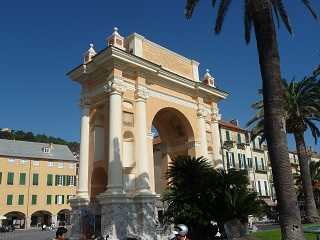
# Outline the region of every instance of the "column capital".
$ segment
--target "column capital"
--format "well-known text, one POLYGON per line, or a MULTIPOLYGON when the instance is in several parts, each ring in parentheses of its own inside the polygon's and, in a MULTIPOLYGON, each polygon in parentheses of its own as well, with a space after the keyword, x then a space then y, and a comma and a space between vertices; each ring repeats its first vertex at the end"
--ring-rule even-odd
POLYGON ((219 114, 219 110, 216 108, 215 107, 212 111, 211 116, 212 121, 215 122, 219 122, 217 121, 221 120, 221 114, 219 114))
POLYGON ((149 93, 147 88, 143 86, 137 86, 135 92, 135 97, 137 100, 141 100, 146 101, 150 94, 149 93))
POLYGON ((126 91, 127 87, 125 86, 124 81, 120 78, 116 77, 107 81, 105 85, 104 86, 104 91, 109 94, 115 93, 116 94, 122 94, 126 91))
POLYGON ((87 113, 89 110, 91 102, 89 98, 86 96, 82 95, 80 98, 79 105, 82 110, 84 114, 88 114, 87 113))

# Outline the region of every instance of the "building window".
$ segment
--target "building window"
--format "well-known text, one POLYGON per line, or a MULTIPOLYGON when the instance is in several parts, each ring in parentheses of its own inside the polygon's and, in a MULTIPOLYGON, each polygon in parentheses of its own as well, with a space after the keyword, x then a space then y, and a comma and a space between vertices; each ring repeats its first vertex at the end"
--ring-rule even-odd
POLYGON ((8 195, 7 196, 7 205, 12 205, 13 201, 13 196, 14 195, 10 194, 8 195))
POLYGON ((21 159, 20 162, 20 164, 25 165, 27 162, 27 160, 21 159))
POLYGON ((46 201, 47 205, 51 205, 52 201, 52 195, 47 195, 47 200, 46 201))
POLYGON ((33 176, 33 185, 38 185, 39 184, 38 180, 39 182, 39 174, 38 173, 34 173, 33 176))
POLYGON ((258 179, 257 183, 258 181, 258 190, 259 196, 262 196, 261 185, 260 181, 258 179))
POLYGON ((48 167, 54 167, 54 162, 50 161, 48 163, 48 167))
POLYGON ((40 164, 38 160, 33 160, 32 163, 33 161, 33 166, 39 166, 40 164))
POLYGON ((247 169, 247 165, 246 158, 245 154, 238 153, 239 167, 241 169, 247 169))
POLYGON ((18 200, 18 205, 23 205, 24 203, 24 195, 19 195, 18 200))
POLYGON ((252 168, 253 167, 252 162, 252 158, 247 158, 248 166, 250 168, 252 168))
POLYGON ((255 164, 257 171, 259 169, 258 160, 258 159, 255 155, 254 160, 255 158, 255 164))
POLYGON ((37 195, 32 195, 32 205, 38 204, 37 203, 37 195))
POLYGON ((229 141, 231 140, 230 136, 230 132, 228 131, 226 131, 226 140, 229 141))
POLYGON ((75 177, 77 176, 67 176, 67 185, 70 186, 75 186, 75 177))
POLYGON ((62 162, 58 162, 58 168, 63 168, 64 167, 64 163, 62 162))
POLYGON ((239 132, 237 135, 237 143, 240 144, 242 143, 241 138, 241 134, 239 132))
POLYGON ((230 168, 235 168, 235 162, 234 153, 232 152, 226 152, 227 162, 227 166, 228 170, 230 168))
POLYGON ((265 196, 269 196, 268 189, 267 181, 264 181, 265 192, 265 196))
POLYGON ((14 173, 12 172, 8 172, 7 179, 7 184, 9 185, 13 185, 14 181, 14 173))
POLYGON ((42 150, 44 153, 50 153, 50 148, 48 147, 43 147, 42 150))
POLYGON ((64 184, 64 176, 62 175, 56 175, 55 178, 55 185, 58 186, 63 186, 64 184))
POLYGON ((21 185, 25 185, 26 179, 26 173, 20 173, 19 180, 19 184, 21 185))
POLYGON ((0 185, 2 182, 2 172, 0 172, 0 185))
POLYGON ((261 166, 262 170, 265 170, 265 167, 264 160, 265 159, 261 158, 261 166))
POLYGON ((48 174, 47 177, 47 186, 52 186, 53 184, 53 175, 52 174, 48 174))
POLYGON ((11 158, 9 158, 8 161, 8 163, 15 163, 15 159, 11 158))
POLYGON ((64 195, 56 195, 55 198, 55 203, 59 205, 64 204, 64 195))

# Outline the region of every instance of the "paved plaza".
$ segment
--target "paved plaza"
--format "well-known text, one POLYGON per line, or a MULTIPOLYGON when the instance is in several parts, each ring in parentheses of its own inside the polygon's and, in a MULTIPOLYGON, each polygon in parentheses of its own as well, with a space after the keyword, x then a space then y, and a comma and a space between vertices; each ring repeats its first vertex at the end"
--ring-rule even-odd
POLYGON ((33 229, 31 230, 16 230, 15 232, 1 233, 0 234, 0 240, 36 240, 50 240, 54 239, 55 235, 55 231, 42 231, 38 229, 33 229))

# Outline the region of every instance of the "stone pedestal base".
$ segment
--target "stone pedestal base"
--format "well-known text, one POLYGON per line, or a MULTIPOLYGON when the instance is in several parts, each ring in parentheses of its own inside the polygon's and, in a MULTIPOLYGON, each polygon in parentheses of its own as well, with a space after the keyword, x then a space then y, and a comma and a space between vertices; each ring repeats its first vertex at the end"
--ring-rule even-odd
POLYGON ((85 225, 86 225, 84 221, 86 220, 84 214, 89 211, 89 200, 85 198, 77 197, 76 198, 70 199, 70 205, 72 209, 70 220, 72 226, 71 230, 71 234, 69 239, 74 240, 86 239, 86 230, 85 225))
POLYGON ((145 193, 130 197, 125 194, 114 194, 102 193, 97 197, 101 207, 101 232, 103 236, 109 235, 109 240, 124 240, 129 237, 144 240, 156 240, 156 208, 155 204, 157 196, 149 193, 145 193))

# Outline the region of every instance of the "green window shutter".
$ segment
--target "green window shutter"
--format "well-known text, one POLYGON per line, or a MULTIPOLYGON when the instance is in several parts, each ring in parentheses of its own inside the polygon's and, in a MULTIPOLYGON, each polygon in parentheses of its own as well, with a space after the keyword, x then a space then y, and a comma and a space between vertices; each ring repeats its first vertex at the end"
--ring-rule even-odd
POLYGON ((255 161, 256 169, 258 169, 258 162, 257 157, 255 157, 255 161))
POLYGON ((62 204, 64 204, 65 197, 66 196, 62 195, 62 204))
POLYGON ((67 175, 63 175, 63 186, 66 186, 67 184, 67 175))
POLYGON ((241 144, 241 134, 239 132, 237 136, 238 140, 237 138, 239 144, 241 144))
POLYGON ((77 180, 76 176, 73 176, 74 182, 73 180, 74 186, 77 186, 77 180))
POLYGON ((2 172, 0 172, 0 185, 2 182, 2 172))
POLYGON ((39 174, 38 173, 34 173, 33 176, 33 185, 38 185, 39 178, 39 174))
POLYGON ((261 188, 261 184, 259 180, 258 183, 258 187, 259 195, 262 196, 261 188))
POLYGON ((14 181, 14 173, 12 172, 8 172, 7 183, 9 185, 13 185, 14 181))
POLYGON ((227 167, 228 170, 230 167, 229 157, 229 153, 227 151, 226 153, 227 167))
POLYGON ((7 196, 7 205, 12 205, 13 200, 13 196, 14 195, 10 194, 8 195, 7 196))
POLYGON ((55 204, 59 203, 58 202, 58 195, 55 195, 55 204))
POLYGON ((261 162, 262 170, 264 170, 265 169, 264 160, 265 159, 261 158, 261 162))
POLYGON ((59 185, 58 184, 59 175, 55 175, 55 186, 59 185))
POLYGON ((24 203, 24 195, 19 195, 18 202, 19 205, 23 205, 24 203))
POLYGON ((20 185, 25 185, 26 179, 26 173, 20 173, 19 182, 20 185))
POLYGON ((240 168, 241 170, 242 166, 242 162, 241 157, 242 157, 240 153, 238 153, 239 169, 240 168))
POLYGON ((53 182, 53 175, 52 174, 48 174, 47 177, 47 186, 52 186, 53 182))
POLYGON ((230 141, 230 132, 228 131, 226 131, 226 140, 229 141, 230 141))
POLYGON ((38 204, 37 203, 37 195, 32 195, 32 205, 38 204))
POLYGON ((233 151, 232 153, 232 159, 233 167, 235 167, 235 159, 233 151))
POLYGON ((247 169, 247 167, 248 163, 247 163, 245 154, 241 155, 243 156, 244 166, 245 169, 247 169))
POLYGON ((50 205, 52 200, 52 195, 47 195, 47 204, 50 205))

